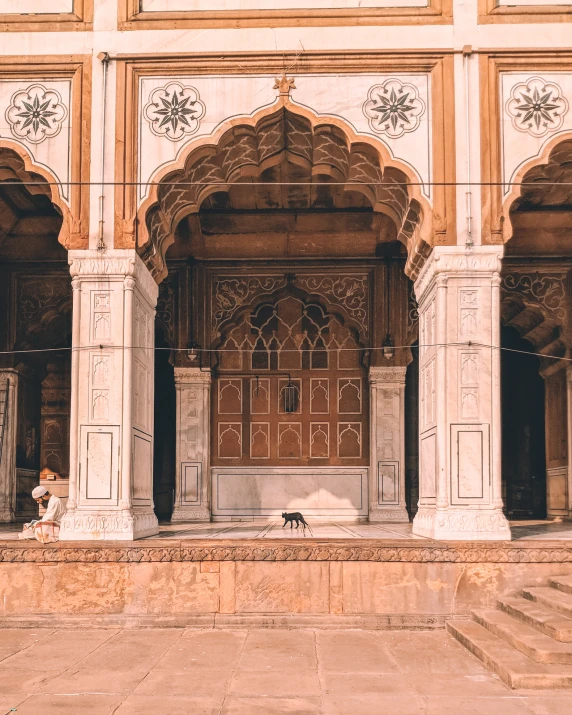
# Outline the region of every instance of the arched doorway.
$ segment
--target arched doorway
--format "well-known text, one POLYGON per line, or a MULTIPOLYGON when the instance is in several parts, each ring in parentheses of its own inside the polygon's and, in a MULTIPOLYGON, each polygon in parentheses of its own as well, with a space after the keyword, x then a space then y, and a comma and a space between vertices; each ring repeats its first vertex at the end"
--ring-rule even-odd
POLYGON ((67 217, 62 215, 62 202, 54 203, 55 186, 51 188, 42 174, 31 168, 31 161, 14 148, 0 145, 0 285, 0 342, 4 353, 0 358, 0 483, 1 521, 26 520, 37 515, 37 505, 31 498, 31 490, 42 480, 50 484, 50 492, 68 496, 69 464, 71 332, 72 291, 66 251, 58 241, 67 217))
POLYGON ((409 351, 393 349, 408 340, 408 282, 403 268, 413 271, 427 251, 424 201, 403 170, 384 163, 388 156, 340 127, 281 107, 219 133, 216 144, 197 143, 173 170, 165 170, 140 211, 142 256, 157 277, 177 276, 170 330, 177 346, 173 376, 177 387, 177 491, 174 519, 272 516, 289 509, 304 508, 306 514, 335 518, 408 519, 405 507, 404 388, 409 351), (310 395, 315 387, 327 392, 328 412, 313 411, 310 395), (252 399, 269 392, 269 412, 255 413, 252 399), (345 411, 344 401, 351 390, 359 395, 359 409, 345 411), (291 414, 282 403, 286 388, 294 395, 295 407, 291 414), (375 411, 378 428, 371 432, 370 409, 375 411))
POLYGON ((545 392, 544 379, 539 375, 540 361, 538 357, 526 353, 534 352, 533 346, 519 336, 515 328, 502 327, 501 338, 503 350, 501 362, 502 408, 502 454, 503 496, 506 514, 509 519, 543 519, 546 515, 546 464, 545 441, 545 392))
MULTIPOLYGON (((547 143, 541 156, 524 166, 505 205, 510 221, 506 222, 505 232, 507 239, 502 279, 502 318, 504 325, 513 327, 521 340, 517 349, 537 353, 537 358, 521 355, 503 355, 504 379, 510 385, 521 374, 520 387, 513 386, 514 415, 509 401, 503 400, 503 420, 507 420, 508 440, 512 430, 520 434, 521 444, 515 444, 503 454, 503 465, 508 486, 511 480, 524 480, 526 486, 514 487, 521 496, 516 500, 529 502, 519 515, 537 518, 545 514, 549 517, 568 517, 572 508, 572 496, 570 487, 571 429, 569 414, 569 384, 566 378, 569 363, 560 358, 570 358, 570 275, 572 268, 572 235, 570 228, 572 217, 572 138, 560 137, 547 143), (529 450, 529 459, 513 474, 525 448, 529 450)), ((516 509, 514 500, 507 491, 507 509, 509 514, 516 509)), ((505 332, 505 338, 516 345, 518 341, 514 333, 505 332)))

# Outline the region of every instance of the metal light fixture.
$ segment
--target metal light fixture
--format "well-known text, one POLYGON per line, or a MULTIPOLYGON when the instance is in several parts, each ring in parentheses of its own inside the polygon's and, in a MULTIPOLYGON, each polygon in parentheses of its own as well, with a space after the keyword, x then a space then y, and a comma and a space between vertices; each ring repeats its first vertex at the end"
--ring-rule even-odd
POLYGON ((200 354, 200 350, 201 348, 199 344, 194 341, 191 341, 188 348, 187 353, 188 358, 190 362, 195 363, 199 362, 200 354))
POLYGON ((383 343, 383 349, 382 351, 385 358, 389 360, 393 358, 395 352, 393 342, 390 334, 388 332, 383 343))
POLYGON ((298 390, 295 384, 293 384, 289 376, 287 385, 283 388, 284 398, 284 413, 295 413, 297 410, 297 406, 298 390))

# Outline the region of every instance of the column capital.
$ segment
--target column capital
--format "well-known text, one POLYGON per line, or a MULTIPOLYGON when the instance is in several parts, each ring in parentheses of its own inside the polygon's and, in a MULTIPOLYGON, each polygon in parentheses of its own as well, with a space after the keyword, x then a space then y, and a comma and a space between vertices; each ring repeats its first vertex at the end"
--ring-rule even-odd
POLYGON ((199 368, 183 367, 174 367, 174 377, 176 385, 197 384, 210 385, 212 381, 211 371, 199 368))
POLYGON ((405 387, 406 370, 408 368, 399 366, 398 367, 388 366, 389 367, 372 366, 369 370, 369 380, 371 386, 379 387, 396 385, 405 387))
POLYGON ((142 292, 155 304, 158 296, 158 286, 149 270, 134 249, 108 249, 103 255, 96 250, 73 250, 68 252, 68 261, 73 282, 77 283, 77 279, 99 279, 103 277, 110 280, 123 280, 127 278, 133 278, 142 292))
POLYGON ((486 246, 476 246, 469 250, 459 246, 437 246, 433 248, 415 283, 415 292, 418 302, 437 279, 453 275, 460 276, 476 276, 483 277, 501 273, 504 246, 488 245, 486 246))

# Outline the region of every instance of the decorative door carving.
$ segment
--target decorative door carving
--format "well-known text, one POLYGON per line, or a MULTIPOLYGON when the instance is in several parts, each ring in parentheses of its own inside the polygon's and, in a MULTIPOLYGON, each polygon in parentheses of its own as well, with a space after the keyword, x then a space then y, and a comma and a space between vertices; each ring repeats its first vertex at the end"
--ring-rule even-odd
POLYGON ((223 334, 218 350, 218 363, 213 393, 212 464, 217 465, 284 466, 369 465, 368 391, 363 363, 363 349, 356 331, 345 326, 343 319, 296 291, 296 295, 285 295, 264 300, 253 310, 242 314, 223 334))

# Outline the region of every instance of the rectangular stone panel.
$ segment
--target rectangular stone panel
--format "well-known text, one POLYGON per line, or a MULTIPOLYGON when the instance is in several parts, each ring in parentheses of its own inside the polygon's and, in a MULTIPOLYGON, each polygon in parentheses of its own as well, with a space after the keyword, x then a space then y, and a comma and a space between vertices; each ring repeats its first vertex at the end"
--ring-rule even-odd
POLYGON ((200 499, 200 485, 202 465, 200 462, 188 462, 181 464, 181 475, 183 488, 182 491, 182 501, 186 504, 197 504, 200 499))
POLYGON ((488 424, 465 425, 453 424, 451 428, 452 504, 473 503, 477 500, 488 501, 489 476, 490 472, 489 463, 489 428, 488 424))
POLYGON ((0 14, 48 14, 73 13, 73 8, 74 0, 0 0, 0 14))
POLYGON ((420 497, 423 499, 434 499, 436 496, 436 437, 435 432, 422 436, 420 442, 420 497))
POLYGON ((236 611, 240 613, 329 613, 329 563, 310 562, 277 563, 245 562, 236 564, 236 611))
POLYGON ((284 467, 253 468, 241 467, 213 467, 212 472, 213 498, 213 515, 221 517, 253 515, 276 516, 285 511, 302 511, 305 516, 324 514, 350 518, 367 515, 367 493, 368 469, 363 467, 288 468, 284 467))
POLYGON ((136 433, 134 434, 133 449, 133 501, 150 501, 152 494, 152 444, 149 439, 136 433))
MULTIPOLYGON (((344 9, 428 7, 428 0, 141 0, 141 10, 147 12, 194 12, 207 10, 212 11, 263 10, 314 9, 344 9)), ((542 0, 536 0, 537 4, 542 0)))
POLYGON ((119 430, 118 426, 104 427, 89 427, 84 425, 81 429, 82 454, 83 458, 80 467, 80 498, 95 504, 104 503, 117 500, 117 461, 119 430))
POLYGON ((378 462, 378 504, 398 503, 399 498, 399 462, 395 461, 391 462, 378 462))

